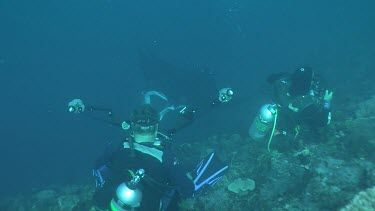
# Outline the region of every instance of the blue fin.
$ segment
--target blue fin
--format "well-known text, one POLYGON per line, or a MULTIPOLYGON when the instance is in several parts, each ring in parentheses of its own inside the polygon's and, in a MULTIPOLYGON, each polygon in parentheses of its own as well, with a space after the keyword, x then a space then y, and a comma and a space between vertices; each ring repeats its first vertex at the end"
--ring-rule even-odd
POLYGON ((217 156, 216 157, 214 152, 212 152, 212 153, 202 160, 194 170, 193 173, 194 171, 195 176, 193 180, 195 188, 194 195, 195 196, 199 195, 204 193, 211 187, 223 176, 224 172, 228 169, 228 165, 223 164, 223 163, 217 156))

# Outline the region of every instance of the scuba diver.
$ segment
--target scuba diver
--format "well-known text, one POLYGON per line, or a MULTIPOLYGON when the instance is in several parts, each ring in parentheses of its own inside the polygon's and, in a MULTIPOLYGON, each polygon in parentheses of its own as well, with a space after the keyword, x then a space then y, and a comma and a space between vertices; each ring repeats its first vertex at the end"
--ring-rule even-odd
POLYGON ((268 138, 268 151, 270 151, 270 145, 273 137, 279 135, 283 136, 293 140, 299 135, 301 126, 307 126, 313 128, 323 127, 330 124, 331 120, 331 102, 334 92, 330 92, 325 88, 326 86, 319 74, 308 67, 300 67, 292 73, 287 73, 283 72, 270 75, 266 80, 272 87, 273 95, 272 97, 273 103, 266 104, 261 107, 259 113, 254 119, 249 129, 249 134, 252 139, 256 140, 268 138))
MULTIPOLYGON (((139 210, 155 211, 160 210, 178 210, 178 199, 189 197, 196 197, 204 193, 219 180, 228 168, 213 152, 200 162, 194 170, 187 172, 184 170, 173 153, 171 145, 172 138, 170 134, 160 133, 159 126, 166 114, 172 111, 176 111, 184 117, 188 117, 189 121, 195 120, 194 115, 195 111, 184 105, 175 106, 171 105, 164 107, 161 111, 157 111, 151 101, 151 97, 155 96, 167 102, 168 100, 166 96, 156 91, 150 91, 145 94, 143 104, 132 112, 129 119, 121 122, 115 120, 114 125, 120 126, 123 130, 130 131, 129 136, 117 147, 110 152, 105 153, 96 163, 93 172, 96 183, 96 188, 94 196, 95 206, 90 210, 109 210, 116 211, 139 210)), ((76 113, 86 112, 89 107, 84 105, 83 101, 79 99, 75 99, 68 104, 69 112, 76 113)), ((106 109, 99 109, 99 111, 109 111, 106 109)), ((173 131, 178 131, 179 127, 173 131)))

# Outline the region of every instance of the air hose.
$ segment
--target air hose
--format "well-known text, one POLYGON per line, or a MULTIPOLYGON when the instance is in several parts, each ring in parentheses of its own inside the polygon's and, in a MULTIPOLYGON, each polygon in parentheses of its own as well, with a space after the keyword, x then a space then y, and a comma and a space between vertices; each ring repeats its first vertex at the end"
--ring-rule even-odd
POLYGON ((272 141, 273 136, 275 131, 277 120, 278 113, 276 108, 275 113, 274 122, 271 134, 269 138, 268 144, 267 148, 270 153, 270 145, 272 141))

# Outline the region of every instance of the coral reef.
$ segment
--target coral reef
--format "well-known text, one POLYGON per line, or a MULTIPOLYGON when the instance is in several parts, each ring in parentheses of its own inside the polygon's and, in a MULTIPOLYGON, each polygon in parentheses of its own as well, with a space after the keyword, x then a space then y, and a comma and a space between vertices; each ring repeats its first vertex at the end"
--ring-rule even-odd
POLYGON ((13 197, 1 200, 0 203, 0 209, 5 211, 9 210, 17 210, 21 211, 25 210, 36 211, 46 210, 53 211, 75 211, 88 210, 92 204, 91 200, 93 195, 94 189, 92 185, 75 185, 59 186, 47 188, 43 190, 37 191, 33 193, 25 195, 20 195, 13 197))
POLYGON ((249 189, 250 191, 255 189, 255 182, 251 179, 248 178, 244 179, 239 178, 235 180, 228 185, 228 190, 234 193, 243 193, 248 191, 249 189))
POLYGON ((354 211, 371 210, 375 210, 375 186, 364 191, 359 192, 350 203, 340 210, 341 211, 354 211))

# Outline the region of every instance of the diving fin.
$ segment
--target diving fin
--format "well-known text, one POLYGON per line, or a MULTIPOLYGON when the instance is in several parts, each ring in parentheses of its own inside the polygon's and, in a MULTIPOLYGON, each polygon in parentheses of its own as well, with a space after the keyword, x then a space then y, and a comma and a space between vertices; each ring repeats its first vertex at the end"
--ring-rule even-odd
POLYGON ((210 153, 205 159, 203 159, 193 171, 194 176, 193 181, 195 189, 194 190, 194 195, 192 196, 195 196, 206 193, 207 190, 211 187, 223 176, 224 172, 228 169, 228 165, 223 164, 223 163, 217 156, 216 157, 214 152, 210 153))

